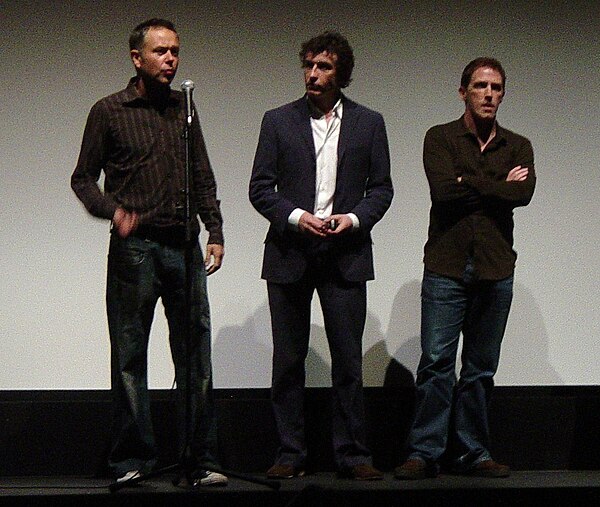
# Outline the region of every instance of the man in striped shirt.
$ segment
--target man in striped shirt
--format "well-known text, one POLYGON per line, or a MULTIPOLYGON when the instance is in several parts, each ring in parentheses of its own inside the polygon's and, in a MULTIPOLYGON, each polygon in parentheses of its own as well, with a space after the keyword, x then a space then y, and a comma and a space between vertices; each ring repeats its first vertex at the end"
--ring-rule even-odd
POLYGON ((190 143, 189 202, 186 196, 186 142, 184 134, 187 117, 184 95, 169 88, 179 64, 179 37, 172 23, 161 19, 151 19, 137 26, 130 35, 130 55, 137 73, 125 89, 100 100, 91 109, 84 132, 80 155, 71 180, 71 187, 92 216, 111 220, 106 299, 111 347, 111 387, 115 412, 109 466, 119 481, 150 471, 156 462, 157 451, 151 419, 147 377, 147 346, 156 303, 161 297, 169 327, 169 337, 179 396, 180 452, 187 451, 184 433, 189 437, 193 464, 198 464, 195 482, 200 485, 226 485, 227 477, 209 469, 216 465, 216 428, 212 401, 211 334, 206 277, 219 269, 224 255, 221 213, 214 179, 197 115, 193 114, 189 135, 190 143), (186 271, 191 266, 190 337, 187 341, 186 271), (197 239, 200 229, 198 215, 209 233, 204 259, 197 239), (191 400, 189 407, 184 401, 188 388, 191 400), (100 188, 98 181, 104 171, 104 187, 100 188), (190 386, 187 382, 188 359, 190 367, 190 386), (186 252, 190 253, 191 262, 186 263, 186 252), (190 423, 184 432, 184 419, 190 423))

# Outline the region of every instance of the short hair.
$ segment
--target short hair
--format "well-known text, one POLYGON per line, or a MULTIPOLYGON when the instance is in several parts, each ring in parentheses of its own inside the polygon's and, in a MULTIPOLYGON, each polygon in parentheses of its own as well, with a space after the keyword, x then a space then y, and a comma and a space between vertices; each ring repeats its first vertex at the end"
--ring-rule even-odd
POLYGON ((148 31, 152 28, 165 28, 174 32, 177 33, 173 23, 165 19, 157 18, 152 18, 137 25, 130 34, 129 41, 129 46, 130 50, 136 49, 137 50, 141 50, 143 46, 145 37, 148 31))
POLYGON ((348 86, 352 80, 351 76, 354 66, 354 58, 353 51, 346 38, 337 32, 331 31, 327 31, 315 37, 314 37, 302 44, 299 55, 302 63, 305 59, 308 53, 315 55, 325 52, 337 55, 336 69, 337 77, 337 83, 340 88, 344 88, 348 86))
POLYGON ((503 88, 505 88, 506 80, 506 74, 500 62, 496 59, 489 57, 480 57, 471 61, 464 69, 461 78, 460 87, 467 88, 471 81, 473 73, 478 69, 484 67, 488 67, 494 69, 501 74, 503 88))

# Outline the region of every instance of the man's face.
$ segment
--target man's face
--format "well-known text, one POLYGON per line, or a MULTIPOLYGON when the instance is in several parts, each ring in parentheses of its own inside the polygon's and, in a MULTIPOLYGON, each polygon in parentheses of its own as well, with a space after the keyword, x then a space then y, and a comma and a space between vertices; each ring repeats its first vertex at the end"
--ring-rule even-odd
POLYGON ((309 98, 316 101, 331 95, 337 95, 339 88, 337 81, 336 68, 337 56, 328 52, 323 52, 316 55, 312 53, 307 53, 303 61, 304 76, 306 91, 309 98))
POLYGON ((466 113, 476 120, 485 120, 490 121, 495 119, 498 108, 504 96, 504 88, 501 74, 496 70, 489 67, 480 67, 473 72, 470 82, 466 89, 461 86, 459 90, 460 95, 466 106, 466 113))
POLYGON ((179 39, 178 34, 164 27, 152 27, 146 33, 143 46, 140 50, 131 50, 131 58, 139 74, 147 81, 163 85, 169 85, 175 76, 177 70, 179 59, 179 39))

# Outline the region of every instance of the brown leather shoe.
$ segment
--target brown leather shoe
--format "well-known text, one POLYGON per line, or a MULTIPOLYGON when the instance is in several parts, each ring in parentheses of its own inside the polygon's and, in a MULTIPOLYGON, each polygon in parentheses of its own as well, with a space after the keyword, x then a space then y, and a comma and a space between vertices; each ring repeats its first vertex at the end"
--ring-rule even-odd
POLYGON ((421 459, 413 458, 407 460, 401 465, 395 468, 394 473, 394 477, 398 479, 409 480, 421 480, 430 477, 437 477, 437 470, 435 467, 429 466, 421 459))
POLYGON ((296 477, 301 477, 305 475, 305 470, 297 468, 290 464, 275 464, 268 470, 266 474, 268 479, 290 479, 296 477))
POLYGON ((369 480, 383 480, 383 473, 372 466, 367 464, 359 464, 348 468, 340 472, 341 477, 349 478, 355 480, 360 480, 364 481, 369 480))
POLYGON ((466 475, 479 477, 496 478, 504 478, 510 476, 510 468, 506 465, 500 464, 491 459, 477 463, 464 474, 466 475))

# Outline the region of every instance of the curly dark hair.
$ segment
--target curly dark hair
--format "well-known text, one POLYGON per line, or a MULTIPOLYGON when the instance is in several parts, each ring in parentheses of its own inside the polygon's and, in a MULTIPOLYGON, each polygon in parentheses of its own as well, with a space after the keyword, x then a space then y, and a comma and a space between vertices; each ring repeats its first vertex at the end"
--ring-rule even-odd
POLYGON ((327 31, 315 37, 314 37, 302 44, 299 55, 302 64, 307 54, 311 53, 315 55, 325 52, 337 55, 337 60, 336 65, 337 83, 340 88, 344 88, 348 86, 352 80, 351 76, 354 66, 354 58, 353 51, 346 38, 337 32, 331 31, 327 31))
POLYGON ((174 32, 177 33, 173 23, 165 19, 157 18, 152 18, 137 25, 130 34, 129 41, 129 46, 130 50, 136 49, 141 50, 143 46, 145 37, 150 28, 165 28, 174 32))
POLYGON ((473 74, 478 68, 487 67, 494 69, 501 74, 503 88, 505 88, 506 80, 506 74, 500 62, 496 59, 489 57, 480 57, 471 61, 464 69, 461 78, 460 86, 466 89, 470 82, 473 74))

